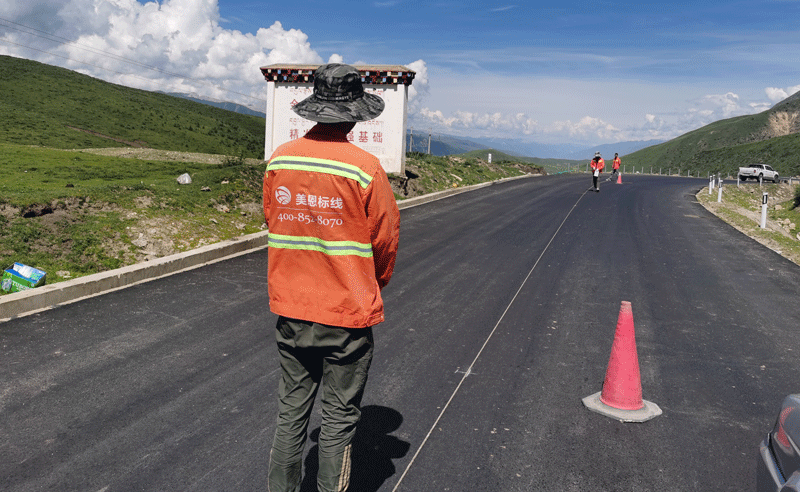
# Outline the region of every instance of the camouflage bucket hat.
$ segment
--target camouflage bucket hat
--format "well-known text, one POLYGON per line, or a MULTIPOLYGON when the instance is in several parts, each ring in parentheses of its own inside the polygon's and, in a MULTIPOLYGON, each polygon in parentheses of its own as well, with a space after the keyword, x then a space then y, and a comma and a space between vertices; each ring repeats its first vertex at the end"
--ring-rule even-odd
POLYGON ((297 104, 291 109, 301 117, 314 121, 324 123, 356 122, 372 120, 383 112, 385 105, 383 99, 376 95, 364 92, 360 72, 354 67, 342 64, 328 64, 320 67, 314 73, 314 94, 297 104))

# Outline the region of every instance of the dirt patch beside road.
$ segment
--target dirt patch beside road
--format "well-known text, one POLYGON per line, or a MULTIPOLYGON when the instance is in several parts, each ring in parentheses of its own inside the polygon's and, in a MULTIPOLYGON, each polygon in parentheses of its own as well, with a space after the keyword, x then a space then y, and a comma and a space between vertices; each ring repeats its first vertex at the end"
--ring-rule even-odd
MULTIPOLYGON (((98 155, 145 160, 156 161, 193 162, 208 164, 222 164, 232 159, 237 158, 225 155, 195 153, 163 150, 148 148, 133 148, 127 147, 124 148, 77 149, 73 151, 82 152, 98 155)), ((252 164, 262 162, 260 159, 243 159, 244 162, 252 164)))

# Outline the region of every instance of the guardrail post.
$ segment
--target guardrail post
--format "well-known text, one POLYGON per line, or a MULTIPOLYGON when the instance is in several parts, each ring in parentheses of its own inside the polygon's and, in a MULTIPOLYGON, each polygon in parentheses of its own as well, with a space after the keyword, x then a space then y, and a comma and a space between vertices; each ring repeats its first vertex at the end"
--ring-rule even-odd
POLYGON ((762 198, 761 221, 760 228, 766 228, 767 209, 768 197, 768 193, 763 191, 762 198))
POLYGON ((717 202, 720 203, 721 203, 722 199, 722 195, 723 181, 721 177, 719 178, 718 187, 718 195, 717 202))
POLYGON ((713 194, 712 193, 713 186, 714 180, 713 175, 709 175, 709 195, 713 194))

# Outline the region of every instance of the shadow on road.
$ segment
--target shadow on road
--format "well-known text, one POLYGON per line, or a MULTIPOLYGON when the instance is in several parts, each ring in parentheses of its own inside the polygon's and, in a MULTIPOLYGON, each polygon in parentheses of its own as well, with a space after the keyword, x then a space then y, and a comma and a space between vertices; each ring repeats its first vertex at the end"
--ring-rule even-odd
MULTIPOLYGON (((352 474, 349 490, 361 492, 377 492, 383 483, 397 471, 392 460, 404 457, 411 445, 389 434, 401 426, 403 419, 398 411, 385 407, 372 405, 362 408, 362 414, 353 443, 352 474)), ((318 444, 309 450, 305 465, 305 472, 301 492, 317 492, 316 481, 318 466, 318 444)), ((310 437, 312 441, 318 442, 320 428, 311 431, 310 437)))

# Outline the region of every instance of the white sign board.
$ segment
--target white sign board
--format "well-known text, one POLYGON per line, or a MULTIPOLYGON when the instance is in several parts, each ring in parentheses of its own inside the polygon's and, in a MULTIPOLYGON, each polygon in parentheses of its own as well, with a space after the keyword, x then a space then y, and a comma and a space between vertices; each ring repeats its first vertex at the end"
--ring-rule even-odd
MULTIPOLYGON (((384 84, 365 84, 363 89, 381 97, 385 103, 385 109, 379 117, 373 120, 357 123, 347 139, 352 143, 377 157, 387 173, 405 174, 407 91, 407 85, 400 83, 396 84, 386 83, 384 84)), ((301 137, 317 123, 303 118, 292 111, 293 106, 313 94, 313 83, 279 82, 267 80, 267 94, 265 148, 265 159, 269 158, 277 147, 284 143, 301 137)))

